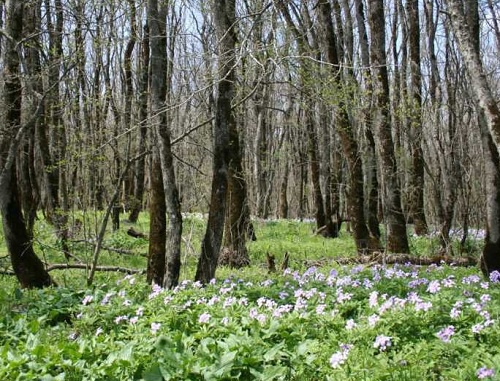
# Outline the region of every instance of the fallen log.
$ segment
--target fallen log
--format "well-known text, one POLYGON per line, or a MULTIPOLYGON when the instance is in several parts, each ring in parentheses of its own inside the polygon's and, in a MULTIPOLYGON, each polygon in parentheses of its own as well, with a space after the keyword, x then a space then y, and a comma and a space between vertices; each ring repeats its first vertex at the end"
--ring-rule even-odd
MULTIPOLYGON (((145 273, 145 270, 134 269, 126 268, 115 266, 98 266, 94 269, 97 271, 112 272, 119 272, 129 274, 141 274, 145 273)), ((88 269, 91 267, 86 264, 51 264, 47 266, 46 270, 50 272, 50 271, 60 269, 88 269)))
POLYGON ((145 234, 136 230, 132 227, 130 227, 127 231, 127 235, 128 235, 135 238, 141 238, 147 240, 148 240, 148 236, 145 234))
POLYGON ((464 267, 473 267, 478 265, 479 261, 478 259, 470 256, 464 257, 437 256, 427 257, 417 256, 409 254, 393 254, 375 253, 370 255, 362 255, 350 257, 328 258, 317 260, 305 261, 304 263, 307 267, 316 266, 324 266, 333 263, 344 265, 358 264, 375 265, 391 265, 398 264, 403 265, 407 264, 424 266, 435 265, 446 265, 464 267))

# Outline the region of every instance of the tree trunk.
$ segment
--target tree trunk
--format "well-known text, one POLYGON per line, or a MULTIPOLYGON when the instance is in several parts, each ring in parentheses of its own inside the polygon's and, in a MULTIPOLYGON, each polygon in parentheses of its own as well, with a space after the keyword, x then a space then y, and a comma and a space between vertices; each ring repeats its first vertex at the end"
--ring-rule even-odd
POLYGON ((159 153, 167 213, 169 218, 167 226, 167 238, 165 270, 165 276, 162 285, 167 288, 173 288, 178 284, 180 269, 180 264, 182 229, 182 220, 180 200, 175 178, 171 140, 171 133, 165 107, 165 102, 170 83, 166 80, 172 74, 167 69, 167 57, 165 52, 167 45, 165 23, 169 4, 158 5, 158 0, 149 0, 148 7, 148 24, 150 28, 151 68, 151 101, 152 117, 159 146, 159 153))
POLYGON ((228 183, 228 165, 230 154, 229 150, 230 134, 231 126, 235 126, 235 120, 231 108, 231 102, 234 97, 234 85, 235 75, 234 71, 236 38, 235 23, 235 0, 212 1, 211 5, 218 42, 218 77, 219 77, 214 126, 213 171, 211 197, 209 213, 206 231, 202 242, 201 253, 198 264, 195 279, 205 284, 209 282, 215 275, 222 239, 225 215, 228 183))
POLYGON ((370 65, 369 55, 368 36, 366 29, 364 6, 363 1, 359 0, 355 0, 357 26, 359 38, 361 62, 364 68, 365 91, 367 95, 367 104, 363 109, 363 114, 364 132, 366 140, 366 147, 365 168, 364 173, 366 180, 364 185, 367 190, 366 194, 367 198, 366 203, 367 203, 366 212, 367 226, 371 235, 379 240, 381 235, 380 231, 378 215, 379 207, 379 184, 377 174, 376 147, 372 129, 371 113, 373 108, 372 101, 373 86, 369 69, 370 65))
POLYGON ((34 252, 31 240, 27 231, 18 196, 15 155, 26 128, 33 127, 27 125, 21 126, 22 87, 19 76, 20 57, 17 49, 22 36, 23 14, 23 3, 13 0, 7 0, 5 5, 6 13, 5 29, 9 38, 5 40, 5 55, 3 71, 4 85, 3 92, 4 104, 9 105, 4 114, 4 129, 0 143, 0 211, 2 215, 5 241, 11 258, 13 269, 20 283, 22 288, 39 288, 55 284, 39 259, 34 252))
POLYGON ((370 49, 371 66, 374 85, 375 99, 374 122, 376 142, 381 163, 384 192, 385 215, 387 223, 387 248, 389 252, 408 253, 409 249, 405 220, 401 206, 401 195, 390 122, 389 109, 389 88, 385 44, 385 20, 383 4, 383 0, 369 0, 369 22, 372 34, 370 49))
MULTIPOLYGON (((139 96, 139 115, 138 119, 140 124, 139 129, 139 134, 137 140, 137 145, 138 149, 143 149, 145 146, 148 127, 147 126, 148 98, 149 70, 149 60, 150 56, 149 39, 149 29, 146 23, 144 27, 144 34, 142 42, 142 66, 140 71, 139 96)), ((129 216, 129 221, 133 223, 137 222, 139 214, 142 208, 145 188, 144 184, 145 178, 145 157, 143 157, 135 163, 134 172, 134 188, 131 208, 129 216)))
MULTIPOLYGON (((348 214, 350 218, 357 250, 361 254, 367 250, 378 248, 377 237, 370 237, 365 218, 364 203, 364 186, 362 166, 359 150, 347 112, 345 103, 339 100, 340 104, 337 107, 335 115, 335 126, 338 134, 341 140, 343 153, 346 158, 349 169, 350 177, 349 189, 347 193, 348 214)), ((332 11, 329 2, 321 2, 318 8, 319 14, 319 19, 323 27, 324 45, 325 54, 328 61, 331 65, 331 74, 338 88, 342 87, 341 77, 342 73, 339 69, 339 59, 335 39, 335 34, 331 17, 332 11)))
POLYGON ((407 18, 409 22, 409 36, 408 41, 410 64, 410 76, 411 80, 409 92, 410 92, 410 106, 408 111, 410 147, 411 157, 412 162, 409 183, 409 213, 413 220, 415 227, 415 233, 419 236, 427 234, 428 230, 424 208, 424 187, 425 185, 423 152, 421 144, 422 140, 422 97, 421 92, 422 84, 420 62, 420 30, 418 0, 407 0, 407 18))
POLYGON ((149 251, 148 255, 147 278, 148 284, 163 285, 165 276, 166 250, 166 208, 165 197, 160 160, 157 154, 154 154, 150 171, 150 178, 151 182, 150 187, 151 196, 149 205, 150 215, 149 251))
POLYGON ((446 0, 451 26, 456 39, 467 70, 471 79, 471 86, 476 98, 485 159, 486 195, 487 200, 486 205, 487 216, 486 220, 487 232, 485 247, 481 259, 481 269, 486 276, 493 271, 500 271, 500 157, 499 153, 500 147, 500 111, 486 78, 480 56, 479 25, 478 3, 472 0, 467 0, 463 2, 459 0, 446 0))

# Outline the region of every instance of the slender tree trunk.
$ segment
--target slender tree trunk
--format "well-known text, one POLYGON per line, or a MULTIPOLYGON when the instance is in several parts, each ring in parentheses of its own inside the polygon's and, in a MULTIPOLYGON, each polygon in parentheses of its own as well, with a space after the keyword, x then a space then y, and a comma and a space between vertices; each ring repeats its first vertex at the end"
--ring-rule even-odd
POLYGON ((228 183, 228 164, 230 155, 229 148, 231 126, 235 126, 235 120, 231 108, 231 102, 234 97, 234 85, 235 75, 234 70, 236 37, 235 24, 235 0, 222 0, 211 3, 212 10, 218 43, 218 91, 216 103, 214 130, 213 167, 212 189, 209 213, 206 231, 202 242, 201 253, 198 264, 195 279, 203 283, 207 283, 214 278, 219 256, 222 239, 225 215, 228 183))
MULTIPOLYGON (((148 96, 150 47, 149 46, 149 28, 146 23, 144 27, 144 34, 142 42, 142 66, 140 71, 139 96, 139 115, 138 119, 140 124, 139 133, 137 140, 137 145, 138 149, 144 149, 146 142, 147 130, 148 96)), ((134 186, 133 197, 130 214, 129 215, 129 221, 133 223, 137 222, 139 214, 141 210, 144 196, 145 188, 144 184, 145 180, 145 156, 135 163, 134 176, 134 186)))
POLYGON ((168 4, 159 5, 157 0, 149 0, 148 7, 148 24, 150 28, 151 68, 151 102, 152 116, 159 145, 159 152, 167 213, 169 218, 167 226, 167 238, 165 272, 163 287, 172 288, 178 284, 180 269, 180 264, 182 229, 182 219, 179 195, 175 179, 174 164, 171 143, 171 133, 165 108, 168 88, 167 77, 169 73, 167 68, 165 27, 165 23, 168 10, 168 4))
POLYGON ((421 144, 422 140, 422 98, 421 91, 422 85, 420 61, 420 26, 419 17, 418 0, 409 0, 407 3, 407 16, 409 23, 409 36, 408 40, 410 64, 410 108, 407 112, 409 113, 409 126, 410 147, 412 162, 409 183, 410 187, 409 208, 409 213, 413 220, 415 227, 415 233, 420 236, 427 234, 428 230, 424 208, 424 189, 425 185, 423 152, 421 144))
POLYGON ((377 165, 375 140, 373 135, 371 115, 373 107, 372 100, 373 87, 370 72, 368 68, 370 67, 369 54, 368 35, 366 29, 366 24, 363 0, 355 0, 357 27, 358 31, 362 66, 365 68, 363 78, 364 78, 367 103, 363 110, 364 133, 366 140, 366 149, 364 173, 366 179, 365 184, 367 200, 366 214, 367 224, 370 234, 380 240, 380 231, 378 215, 379 209, 379 184, 377 174, 377 165))
MULTIPOLYGON (((366 224, 364 206, 364 186, 362 166, 359 150, 347 112, 345 103, 340 101, 335 114, 335 126, 338 134, 341 140, 343 153, 346 158, 349 169, 350 177, 349 189, 347 193, 348 214, 351 221, 355 242, 359 254, 365 251, 378 246, 376 237, 370 237, 369 231, 366 224), (371 240, 373 240, 373 246, 371 240)), ((332 10, 328 2, 321 2, 318 8, 319 15, 319 19, 323 27, 324 43, 325 54, 329 63, 333 65, 331 74, 335 81, 338 88, 342 87, 341 77, 342 73, 339 69, 339 62, 332 19, 332 10)))
POLYGON ((383 0, 369 0, 369 20, 372 38, 370 48, 372 71, 372 77, 374 82, 375 104, 374 122, 376 141, 381 162, 384 191, 384 202, 387 225, 387 248, 389 252, 408 253, 409 249, 405 220, 401 206, 401 194, 390 122, 389 97, 389 86, 387 68, 385 44, 385 20, 383 4, 383 0))
POLYGON ((32 242, 27 231, 18 196, 15 155, 25 130, 31 126, 21 125, 22 88, 19 76, 19 69, 20 61, 18 47, 22 34, 24 3, 13 0, 7 0, 5 5, 6 13, 5 29, 9 38, 5 39, 5 54, 3 71, 4 85, 3 92, 4 104, 9 105, 4 114, 4 120, 0 143, 0 211, 2 215, 5 241, 11 258, 13 269, 22 287, 27 288, 39 288, 55 284, 42 263, 33 250, 32 242))
POLYGON ((470 0, 446 0, 451 26, 459 47, 463 59, 471 80, 471 87, 474 93, 478 106, 479 123, 483 145, 483 151, 485 155, 486 195, 487 200, 486 205, 487 216, 486 220, 487 232, 485 245, 481 259, 481 269, 486 276, 493 271, 500 271, 500 157, 499 153, 500 147, 500 110, 490 88, 486 78, 480 56, 479 24, 478 3, 470 0))

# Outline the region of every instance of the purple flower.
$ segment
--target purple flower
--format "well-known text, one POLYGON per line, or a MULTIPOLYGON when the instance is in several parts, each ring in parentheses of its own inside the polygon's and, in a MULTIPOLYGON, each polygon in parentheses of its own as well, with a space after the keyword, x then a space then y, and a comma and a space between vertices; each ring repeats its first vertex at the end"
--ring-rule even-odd
POLYGON ((130 318, 129 323, 132 324, 136 324, 138 322, 139 318, 138 316, 132 316, 134 317, 130 318))
POLYGON ((477 370, 476 374, 479 380, 480 379, 484 379, 489 377, 493 377, 495 374, 495 373, 494 369, 487 368, 485 367, 481 367, 481 368, 477 370))
POLYGON ((319 315, 323 315, 325 310, 326 306, 325 304, 319 304, 318 306, 317 304, 316 310, 316 314, 319 315))
POLYGON ((379 315, 373 314, 368 317, 368 324, 370 327, 374 327, 380 319, 379 315))
POLYGON ((347 359, 350 349, 351 351, 352 345, 348 344, 340 344, 340 351, 336 352, 331 356, 330 360, 330 364, 333 368, 337 368, 341 366, 347 359))
POLYGON ((87 297, 86 295, 82 301, 82 304, 85 305, 89 304, 93 299, 93 296, 91 295, 87 295, 87 297))
POLYGON ((355 323, 353 319, 348 319, 346 322, 345 329, 347 330, 351 330, 356 327, 357 324, 355 323))
POLYGON ((500 272, 496 270, 492 272, 491 272, 489 276, 490 281, 493 283, 499 283, 500 281, 500 272))
POLYGON ((378 292, 376 291, 374 291, 370 293, 369 300, 369 306, 373 308, 374 307, 378 304, 378 292))
POLYGON ((211 317, 212 316, 208 313, 204 313, 200 315, 198 322, 202 324, 208 323, 211 317))
POLYGON ((161 323, 158 323, 155 322, 151 323, 151 330, 152 334, 156 334, 159 329, 160 329, 161 325, 161 323))
POLYGON ((484 325, 481 323, 474 325, 471 329, 474 334, 478 334, 484 329, 484 325))
POLYGON ((455 334, 455 330, 454 326, 451 325, 444 328, 437 333, 437 335, 442 341, 446 343, 450 341, 451 337, 455 334))
POLYGON ((384 351, 389 347, 392 345, 391 338, 391 337, 383 335, 380 335, 376 337, 374 344, 373 343, 374 348, 381 350, 379 351, 384 351))
POLYGON ((124 315, 122 315, 117 317, 116 317, 114 321, 116 323, 114 324, 118 324, 122 321, 126 321, 128 320, 128 316, 124 315))
POLYGON ((438 280, 434 280, 430 282, 427 288, 427 291, 432 294, 434 294, 440 291, 441 288, 440 283, 438 280))

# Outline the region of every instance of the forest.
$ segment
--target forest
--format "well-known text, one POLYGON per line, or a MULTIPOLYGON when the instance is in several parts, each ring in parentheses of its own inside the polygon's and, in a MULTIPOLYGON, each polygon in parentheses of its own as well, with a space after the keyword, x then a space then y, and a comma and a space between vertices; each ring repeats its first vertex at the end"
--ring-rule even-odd
POLYGON ((5 339, 0 339, 0 379, 184 380, 447 379, 500 378, 499 288, 500 273, 500 4, 495 0, 122 0, 1 0, 0 7, 0 210, 2 217, 0 241, 0 310, 7 316, 0 323, 5 339), (315 326, 330 332, 329 344, 323 344, 315 326), (59 352, 37 343, 45 340, 61 346, 59 352), (164 330, 169 329, 152 344, 145 338, 164 330), (54 327, 65 327, 52 338, 54 327))

